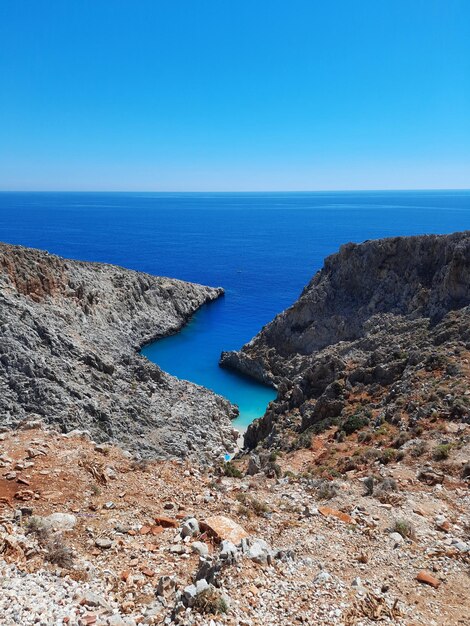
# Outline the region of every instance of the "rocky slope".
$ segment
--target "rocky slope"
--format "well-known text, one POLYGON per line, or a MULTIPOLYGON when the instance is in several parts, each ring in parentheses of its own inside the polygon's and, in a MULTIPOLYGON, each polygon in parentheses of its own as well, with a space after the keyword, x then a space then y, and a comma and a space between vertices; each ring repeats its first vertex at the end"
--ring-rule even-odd
POLYGON ((86 437, 63 435, 46 428, 10 431, 0 435, 0 624, 11 625, 127 626, 173 624, 183 626, 289 626, 296 623, 323 626, 372 626, 377 623, 398 626, 466 626, 470 612, 468 588, 470 556, 469 481, 470 425, 458 426, 439 420, 447 438, 456 444, 464 438, 467 444, 452 451, 448 461, 433 461, 437 432, 425 434, 430 453, 418 458, 408 453, 404 461, 374 466, 375 483, 371 486, 369 474, 354 470, 335 480, 321 480, 304 470, 331 444, 326 433, 318 437, 316 450, 301 450, 277 456, 283 477, 257 472, 237 461, 239 476, 223 476, 215 467, 170 461, 134 463, 115 447, 95 444, 86 437), (446 474, 445 479, 433 485, 422 479, 422 468, 431 462, 437 475, 446 474))
POLYGON ((201 305, 220 296, 223 290, 148 275, 109 265, 66 260, 41 251, 0 243, 0 425, 12 426, 28 418, 40 417, 64 432, 74 429, 87 429, 97 441, 114 441, 137 454, 159 458, 182 457, 217 458, 233 445, 234 434, 230 421, 236 411, 226 400, 203 388, 168 375, 137 353, 140 347, 151 340, 177 331, 201 305))
POLYGON ((438 413, 466 420, 470 415, 468 354, 470 335, 470 231, 444 236, 399 237, 342 246, 339 252, 327 258, 323 267, 306 287, 298 300, 288 309, 279 315, 239 352, 223 353, 221 363, 276 386, 279 398, 268 407, 266 414, 249 428, 245 438, 246 445, 251 448, 261 442, 268 446, 284 447, 297 444, 299 435, 319 432, 333 424, 337 424, 339 440, 365 426, 379 428, 384 421, 402 425, 403 430, 415 427, 419 421, 438 413))
POLYGON ((247 445, 258 449, 224 464, 207 462, 211 445, 218 449, 230 434, 225 401, 194 385, 173 379, 138 355, 137 348, 153 336, 175 331, 199 304, 218 295, 218 291, 102 265, 64 261, 41 252, 3 246, 1 302, 0 402, 5 416, 0 433, 0 624, 12 625, 125 626, 172 624, 179 626, 290 626, 297 623, 324 626, 464 626, 469 623, 470 507, 470 437, 469 232, 451 236, 387 240, 346 247, 329 259, 295 305, 280 316, 238 354, 226 355, 224 360, 278 387, 279 397, 247 433, 247 445), (98 442, 110 437, 127 446, 141 433, 134 450, 165 456, 190 455, 186 460, 137 461, 118 447, 98 442), (26 417, 31 411, 43 417, 16 427, 15 411, 26 417), (57 425, 86 427, 93 435, 77 432, 59 433, 57 425), (201 456, 191 452, 191 440, 201 446, 201 456))

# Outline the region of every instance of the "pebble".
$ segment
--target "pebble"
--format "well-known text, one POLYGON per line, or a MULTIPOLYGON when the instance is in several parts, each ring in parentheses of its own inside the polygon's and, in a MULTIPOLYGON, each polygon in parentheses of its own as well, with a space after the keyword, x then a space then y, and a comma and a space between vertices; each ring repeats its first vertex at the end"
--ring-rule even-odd
MULTIPOLYGON (((93 581, 93 590, 89 589, 91 584, 78 582, 68 577, 57 576, 51 572, 43 569, 37 572, 31 572, 26 575, 13 564, 8 565, 0 560, 0 623, 8 625, 13 624, 24 626, 53 626, 65 624, 74 625, 78 624, 80 619, 84 625, 85 616, 90 614, 87 607, 103 610, 109 610, 118 611, 118 605, 106 600, 106 589, 98 579, 93 581), (79 599, 86 599, 86 603, 80 604, 79 599)), ((109 622, 110 626, 120 626, 121 621, 109 622)))
POLYGON ((191 544, 191 547, 192 551, 204 556, 208 555, 209 551, 208 547, 205 543, 197 541, 191 544))
POLYGON ((434 577, 431 573, 424 570, 418 573, 416 577, 417 580, 422 583, 433 587, 436 588, 440 586, 440 581, 434 577))
POLYGON ((108 602, 101 596, 97 594, 90 591, 86 591, 84 595, 80 602, 80 604, 86 605, 90 607, 101 607, 110 610, 110 606, 108 602))
POLYGON ((404 539, 401 534, 396 532, 392 532, 390 535, 390 539, 394 545, 394 547, 396 547, 400 545, 404 542, 404 539))
POLYGON ((113 543, 114 542, 110 539, 105 537, 100 537, 95 540, 95 545, 98 547, 102 549, 108 549, 112 547, 113 543))

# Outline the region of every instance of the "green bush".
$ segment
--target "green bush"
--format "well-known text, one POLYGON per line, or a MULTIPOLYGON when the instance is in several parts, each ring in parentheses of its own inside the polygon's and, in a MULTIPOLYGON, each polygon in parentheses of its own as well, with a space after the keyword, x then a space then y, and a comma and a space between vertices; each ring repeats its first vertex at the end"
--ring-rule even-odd
POLYGON ((403 446, 411 438, 409 434, 404 432, 400 432, 399 434, 392 443, 391 445, 392 447, 397 449, 403 446))
POLYGON ((445 460, 449 458, 451 447, 452 449, 452 444, 448 443, 449 444, 441 444, 436 447, 433 453, 433 457, 435 461, 445 460))
POLYGON ((347 435, 350 435, 367 425, 368 425, 369 419, 359 414, 355 414, 350 416, 349 416, 347 420, 342 424, 342 430, 346 432, 347 435))
POLYGON ((242 472, 231 462, 229 461, 224 463, 223 469, 225 476, 237 478, 242 478, 243 476, 242 472))
POLYGON ((396 449, 392 448, 385 448, 382 453, 381 457, 380 458, 381 463, 385 464, 385 465, 398 459, 399 454, 396 449))

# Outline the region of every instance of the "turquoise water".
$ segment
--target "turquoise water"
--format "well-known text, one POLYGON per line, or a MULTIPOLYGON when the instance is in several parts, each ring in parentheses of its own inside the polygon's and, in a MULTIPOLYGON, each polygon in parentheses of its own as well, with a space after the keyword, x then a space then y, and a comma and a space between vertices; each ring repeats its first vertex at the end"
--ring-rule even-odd
POLYGON ((220 355, 219 345, 210 339, 217 334, 217 325, 226 303, 223 298, 205 306, 196 313, 190 322, 178 333, 147 346, 142 350, 142 354, 159 365, 162 369, 180 378, 187 379, 211 389, 227 398, 239 406, 239 416, 234 422, 234 426, 242 431, 255 419, 263 415, 269 402, 277 396, 273 389, 243 376, 216 366, 220 355))
POLYGON ((118 264, 129 268, 225 288, 227 296, 201 310, 182 332, 145 349, 145 354, 169 372, 214 389, 240 406, 242 415, 238 423, 242 427, 253 417, 262 414, 274 391, 218 367, 220 351, 240 348, 279 312, 291 304, 321 265, 325 256, 334 252, 344 243, 387 236, 453 232, 470 228, 470 191, 375 192, 268 193, 0 193, 0 240, 45 249, 65 257, 118 264))

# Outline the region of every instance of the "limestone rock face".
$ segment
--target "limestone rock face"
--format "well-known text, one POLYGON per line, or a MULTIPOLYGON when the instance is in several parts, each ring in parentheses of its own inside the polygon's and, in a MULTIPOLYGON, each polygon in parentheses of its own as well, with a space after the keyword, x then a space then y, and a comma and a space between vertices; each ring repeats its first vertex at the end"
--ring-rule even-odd
POLYGON ((221 365, 239 370, 277 388, 279 397, 268 409, 264 417, 254 423, 248 430, 245 440, 248 447, 254 447, 259 441, 278 438, 283 428, 292 426, 299 431, 328 418, 340 416, 350 387, 359 384, 389 386, 402 379, 409 367, 417 367, 449 342, 470 342, 470 231, 448 235, 433 235, 384 239, 343 245, 339 252, 325 259, 324 266, 313 278, 293 305, 279 315, 239 351, 222 354, 221 365))
POLYGON ((103 264, 66 260, 43 251, 0 243, 0 425, 13 426, 34 415, 65 432, 75 429, 87 430, 97 442, 114 441, 144 457, 162 458, 191 457, 203 460, 218 457, 232 447, 235 437, 230 421, 237 412, 228 401, 201 387, 172 377, 139 354, 140 347, 153 340, 178 331, 200 306, 222 295, 223 290, 150 275, 103 264))

